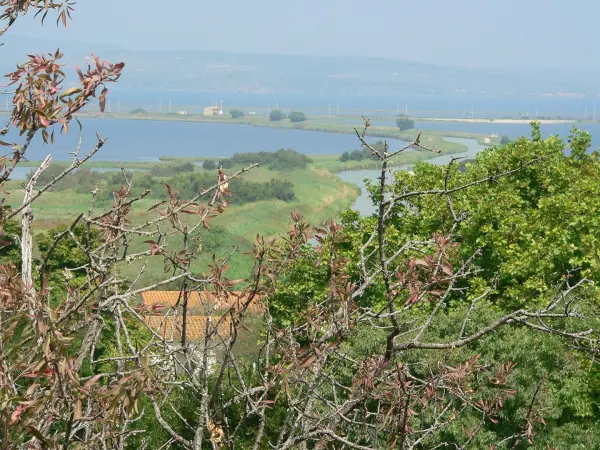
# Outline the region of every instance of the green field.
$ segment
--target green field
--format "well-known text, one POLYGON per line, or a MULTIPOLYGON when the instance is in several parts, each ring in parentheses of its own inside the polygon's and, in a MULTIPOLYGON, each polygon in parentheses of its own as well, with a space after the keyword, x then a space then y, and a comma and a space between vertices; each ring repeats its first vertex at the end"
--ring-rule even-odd
MULTIPOLYGON (((214 252, 219 256, 227 255, 236 245, 243 251, 249 250, 257 234, 269 237, 278 235, 286 232, 291 223, 291 212, 298 212, 313 224, 320 224, 326 220, 334 218, 343 210, 350 206, 359 193, 359 189, 353 185, 345 183, 330 172, 322 168, 311 166, 307 169, 288 172, 278 172, 259 167, 243 175, 247 181, 262 182, 279 177, 294 184, 295 199, 291 202, 272 200, 228 206, 224 213, 211 221, 211 226, 221 226, 227 231, 230 241, 224 243, 214 252)), ((81 213, 87 213, 90 209, 91 194, 85 194, 68 191, 46 192, 41 199, 33 205, 34 229, 41 232, 60 225, 69 223, 81 213)), ((251 261, 248 256, 238 253, 232 259, 228 273, 231 278, 243 278, 249 275, 251 261)), ((155 216, 156 212, 147 212, 156 201, 152 199, 144 199, 137 203, 132 214, 133 224, 141 223, 155 216)), ((164 277, 162 257, 153 257, 140 281, 149 283, 164 277)), ((18 206, 23 199, 23 190, 20 182, 12 181, 7 184, 6 203, 13 207, 18 206)), ((194 263, 193 269, 197 274, 205 270, 212 257, 212 252, 205 254, 194 263)), ((137 261, 122 267, 123 275, 130 277, 136 275, 144 261, 137 261)), ((147 238, 134 239, 130 248, 132 252, 147 250, 149 244, 142 244, 147 238)), ((168 241, 171 248, 178 248, 181 241, 177 238, 170 237, 168 241)), ((240 168, 234 167, 229 171, 233 173, 240 168)), ((98 213, 101 209, 95 208, 91 213, 98 213)), ((192 220, 186 216, 184 220, 192 220)))

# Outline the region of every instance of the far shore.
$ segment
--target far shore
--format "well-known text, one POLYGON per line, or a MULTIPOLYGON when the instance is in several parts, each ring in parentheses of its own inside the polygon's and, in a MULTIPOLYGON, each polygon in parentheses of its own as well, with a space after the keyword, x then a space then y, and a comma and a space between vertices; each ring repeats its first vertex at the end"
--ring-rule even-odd
POLYGON ((554 119, 494 119, 476 118, 472 119, 466 118, 414 118, 414 120, 419 121, 451 122, 474 123, 483 123, 506 124, 521 124, 528 125, 533 121, 539 122, 541 124, 553 125, 554 124, 568 124, 581 122, 576 120, 554 119))

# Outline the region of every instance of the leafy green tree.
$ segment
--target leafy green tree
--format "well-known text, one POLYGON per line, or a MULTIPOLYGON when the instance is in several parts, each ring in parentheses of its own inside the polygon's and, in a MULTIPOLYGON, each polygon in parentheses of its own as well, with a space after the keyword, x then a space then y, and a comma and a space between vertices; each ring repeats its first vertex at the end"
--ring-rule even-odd
POLYGON ((271 121, 280 121, 285 119, 286 117, 284 113, 280 110, 273 110, 269 113, 269 117, 271 121))
MULTIPOLYGON (((585 315, 598 308, 600 267, 597 255, 597 243, 600 238, 600 187, 597 182, 600 176, 600 156, 596 153, 587 153, 591 141, 588 133, 573 130, 569 140, 571 155, 565 153, 565 143, 556 136, 542 141, 539 126, 534 125, 531 140, 523 138, 504 146, 485 150, 462 167, 455 163, 449 168, 418 163, 412 175, 399 172, 389 194, 401 195, 413 192, 440 192, 473 183, 469 189, 459 189, 448 198, 438 195, 411 195, 396 204, 389 213, 387 244, 390 248, 398 248, 409 239, 426 240, 439 231, 452 233, 457 242, 461 261, 473 257, 479 273, 457 287, 443 302, 445 312, 432 321, 427 340, 441 342, 447 337, 471 332, 512 310, 544 307, 563 283, 573 286, 585 277, 594 282, 578 295, 584 300, 581 311, 585 315), (477 303, 475 299, 489 289, 490 295, 487 300, 477 303), (521 165, 521 170, 504 177, 497 176, 521 165), (465 317, 475 303, 477 312, 466 322, 465 317)), ((521 433, 524 421, 530 420, 535 448, 597 448, 600 428, 595 418, 600 404, 597 393, 600 377, 583 355, 555 335, 541 334, 526 328, 505 328, 500 332, 486 337, 476 343, 448 353, 410 354, 403 355, 403 364, 417 369, 412 375, 426 378, 441 358, 450 368, 478 355, 488 364, 506 368, 507 363, 515 366, 509 378, 516 389, 506 401, 497 422, 488 423, 471 439, 466 431, 480 427, 477 415, 465 414, 443 433, 423 442, 425 449, 443 442, 460 446, 469 440, 474 448, 488 448, 521 433)), ((350 211, 343 215, 347 255, 353 279, 360 280, 360 252, 366 237, 379 226, 377 218, 362 218, 350 211)), ((351 357, 373 353, 365 341, 385 341, 386 333, 379 335, 372 329, 359 331, 350 347, 356 351, 351 357)), ((373 286, 363 297, 363 306, 381 304, 383 286, 373 286)), ((484 385, 479 385, 478 394, 489 400, 495 397, 484 385)), ((415 320, 432 311, 427 305, 413 314, 415 320)), ((369 187, 374 199, 378 200, 378 185, 369 187)), ((584 326, 595 330, 594 319, 589 319, 584 326)), ((526 448, 514 444, 514 438, 509 448, 526 448)))
POLYGON ((146 115, 147 113, 147 111, 141 108, 137 108, 130 111, 130 114, 135 115, 146 115))
POLYGON ((293 111, 289 114, 289 118, 291 122, 302 122, 307 120, 306 115, 302 112, 293 111))
POLYGON ((245 115, 244 112, 238 109, 234 109, 230 111, 230 116, 234 119, 240 118, 244 116, 245 115))
POLYGON ((6 220, 3 224, 0 236, 0 263, 3 264, 11 263, 18 267, 21 265, 21 251, 20 247, 21 231, 21 224, 14 220, 6 220))
POLYGON ((502 135, 500 141, 500 145, 505 145, 511 142, 510 138, 506 135, 502 135))
POLYGON ((69 228, 65 226, 59 226, 42 233, 36 236, 36 243, 41 256, 40 261, 47 258, 46 269, 46 273, 51 274, 55 274, 60 272, 64 269, 71 269, 74 275, 86 273, 80 268, 89 263, 88 257, 84 250, 89 247, 94 248, 100 244, 100 232, 95 228, 88 228, 82 225, 73 227, 72 232, 77 241, 76 242, 65 234, 62 234, 69 228), (57 239, 60 235, 64 236, 57 241, 57 239))
POLYGON ((400 131, 405 131, 410 129, 414 129, 415 125, 414 124, 414 120, 404 117, 398 117, 396 120, 396 124, 400 131))

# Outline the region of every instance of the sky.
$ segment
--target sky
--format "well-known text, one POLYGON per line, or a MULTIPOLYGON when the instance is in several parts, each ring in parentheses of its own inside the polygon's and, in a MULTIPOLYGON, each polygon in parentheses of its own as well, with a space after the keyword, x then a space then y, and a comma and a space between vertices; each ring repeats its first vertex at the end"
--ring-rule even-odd
POLYGON ((5 40, 9 41, 20 36, 76 40, 98 43, 116 44, 135 50, 195 49, 323 56, 340 55, 381 57, 474 68, 569 68, 575 70, 600 68, 595 31, 600 15, 600 0, 367 0, 190 0, 80 0, 67 30, 57 28, 51 20, 42 28, 36 20, 26 19, 17 23, 5 40))

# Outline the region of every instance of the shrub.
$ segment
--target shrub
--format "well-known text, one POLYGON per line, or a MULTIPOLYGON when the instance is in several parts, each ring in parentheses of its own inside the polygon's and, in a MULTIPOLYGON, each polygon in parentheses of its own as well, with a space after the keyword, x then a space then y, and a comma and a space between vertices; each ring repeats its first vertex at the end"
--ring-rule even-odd
POLYGON ((274 110, 270 112, 269 117, 271 121, 280 121, 286 118, 285 114, 280 110, 274 110))
POLYGON ((305 113, 301 112, 294 111, 289 114, 289 118, 291 122, 301 122, 306 121, 307 117, 306 119, 305 113))
POLYGON ((248 165, 256 163, 262 166, 267 166, 271 170, 285 171, 297 169, 305 169, 312 160, 308 157, 291 149, 280 149, 275 152, 254 152, 238 153, 229 158, 223 160, 222 164, 224 168, 229 168, 235 165, 248 165))
POLYGON ((234 119, 236 119, 244 116, 244 112, 238 109, 234 109, 230 111, 230 116, 234 119))
POLYGON ((411 119, 403 117, 398 117, 396 120, 397 127, 402 131, 408 130, 410 129, 414 129, 414 121, 411 119))
POLYGON ((177 163, 158 165, 154 166, 151 171, 151 175, 157 177, 162 177, 175 176, 180 174, 184 172, 193 172, 195 169, 195 165, 191 162, 180 162, 182 163, 177 163))

